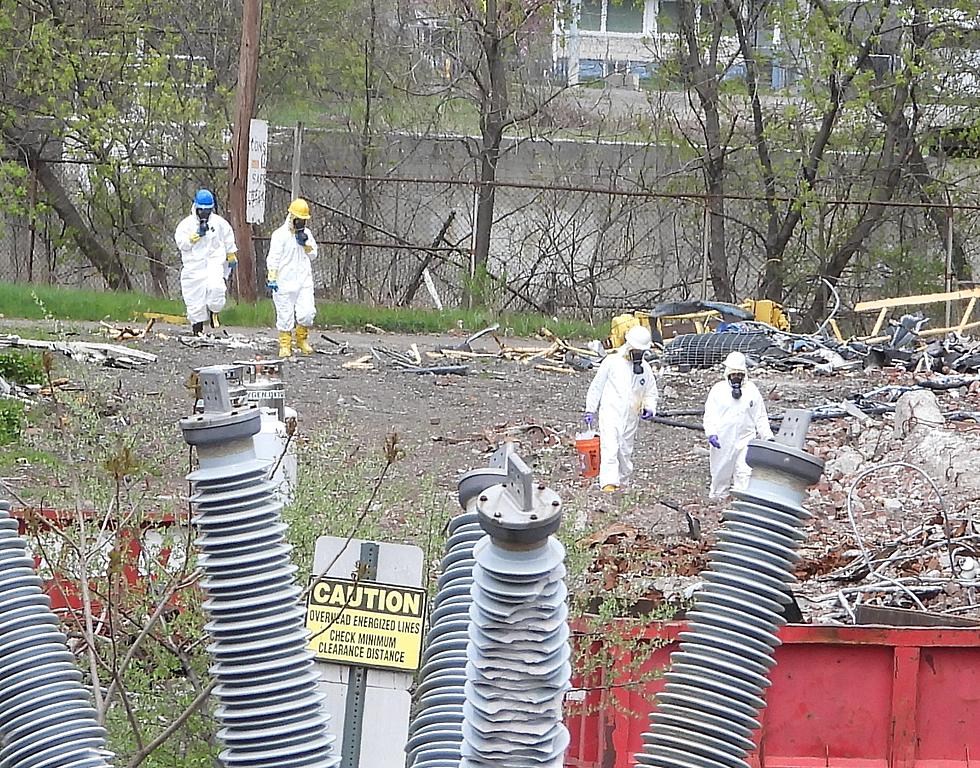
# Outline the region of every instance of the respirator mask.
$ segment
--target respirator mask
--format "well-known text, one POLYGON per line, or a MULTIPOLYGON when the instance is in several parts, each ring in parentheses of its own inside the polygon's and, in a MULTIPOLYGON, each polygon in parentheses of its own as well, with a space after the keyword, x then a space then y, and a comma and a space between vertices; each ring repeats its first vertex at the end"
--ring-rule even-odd
POLYGON ((307 220, 298 218, 293 220, 294 231, 296 240, 300 245, 303 245, 307 242, 308 236, 305 230, 307 220))
POLYGON ((198 231, 202 236, 207 231, 208 227, 209 218, 212 212, 212 208, 195 208, 199 226, 198 231))
POLYGON ((633 365, 633 372, 635 375, 639 375, 643 373, 642 363, 644 356, 644 350, 630 350, 629 357, 633 365))
POLYGON ((745 374, 740 372, 737 372, 729 374, 728 379, 731 389, 732 397, 737 400, 741 398, 742 394, 742 386, 745 378, 745 374))

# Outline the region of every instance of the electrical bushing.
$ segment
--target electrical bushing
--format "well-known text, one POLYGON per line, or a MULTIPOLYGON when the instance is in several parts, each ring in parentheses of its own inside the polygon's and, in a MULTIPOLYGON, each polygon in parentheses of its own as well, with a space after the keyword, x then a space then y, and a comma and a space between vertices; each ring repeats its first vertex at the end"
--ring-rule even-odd
POLYGON ((506 455, 507 480, 488 488, 475 499, 479 523, 487 534, 474 548, 472 599, 469 617, 461 768, 561 768, 570 736, 563 722, 563 699, 570 686, 571 671, 564 549, 554 535, 561 521, 561 502, 555 491, 534 482, 530 470, 516 454, 506 455))
POLYGON ((329 733, 311 652, 307 650, 308 635, 290 551, 273 482, 267 479, 270 462, 256 458, 253 438, 260 430, 260 413, 254 406, 232 404, 224 368, 202 368, 198 379, 204 411, 180 421, 185 441, 197 449, 199 468, 187 476, 191 482, 198 561, 205 575, 201 583, 210 620, 205 628, 213 642, 207 647, 214 660, 211 672, 218 682, 213 692, 219 704, 215 713, 222 726, 217 735, 226 746, 219 757, 226 768, 335 768, 340 760, 333 752, 334 736, 329 733))
POLYGON ((72 653, 68 650, 66 637, 59 629, 59 622, 51 610, 25 541, 18 535, 18 523, 9 514, 9 502, 0 502, 0 768, 105 768, 111 755, 106 749, 104 728, 100 725, 72 653))
POLYGON ((475 544, 486 535, 480 525, 475 505, 479 496, 492 486, 507 481, 506 459, 512 452, 512 444, 506 444, 491 458, 491 467, 474 470, 463 475, 458 484, 458 499, 464 512, 451 520, 448 527, 448 537, 437 583, 438 589, 431 612, 416 697, 417 713, 411 723, 406 747, 409 768, 458 768, 461 757, 463 708, 465 695, 468 631, 475 544))
POLYGON ((657 694, 649 732, 643 734, 643 752, 635 755, 636 765, 666 768, 747 768, 746 756, 753 748, 752 733, 759 727, 758 716, 765 704, 763 695, 769 683, 779 628, 784 624, 783 607, 791 601, 789 587, 795 582, 794 567, 800 558, 796 551, 804 537, 802 527, 810 515, 801 505, 807 489, 820 479, 824 463, 802 450, 810 419, 810 411, 788 411, 775 441, 751 441, 746 458, 753 472, 747 489, 733 493, 736 500, 724 514, 717 545, 711 551, 702 589, 695 593, 692 611, 687 612, 688 630, 680 634, 679 650, 673 654, 663 691, 657 694))

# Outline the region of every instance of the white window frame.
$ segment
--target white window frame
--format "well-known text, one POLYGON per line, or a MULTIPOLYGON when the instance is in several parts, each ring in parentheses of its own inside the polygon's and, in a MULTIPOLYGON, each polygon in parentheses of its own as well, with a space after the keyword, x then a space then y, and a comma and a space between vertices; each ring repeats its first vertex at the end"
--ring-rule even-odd
POLYGON ((600 29, 596 30, 581 28, 581 5, 578 5, 579 19, 578 28, 579 34, 588 35, 600 35, 613 37, 634 38, 640 38, 650 35, 654 29, 656 21, 657 5, 657 0, 643 0, 642 29, 637 32, 622 32, 606 31, 607 22, 608 4, 613 0, 597 0, 601 3, 600 20, 600 29))

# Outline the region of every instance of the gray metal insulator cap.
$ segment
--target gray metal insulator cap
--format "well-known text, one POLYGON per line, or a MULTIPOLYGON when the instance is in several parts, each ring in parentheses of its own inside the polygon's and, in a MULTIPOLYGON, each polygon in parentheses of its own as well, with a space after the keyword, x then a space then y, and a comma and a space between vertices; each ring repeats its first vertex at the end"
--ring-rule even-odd
POLYGON ((824 462, 816 457, 802 450, 805 443, 805 437, 813 415, 807 410, 790 410, 785 413, 780 430, 773 441, 753 440, 749 444, 745 461, 754 469, 765 469, 778 471, 809 486, 818 482, 823 471, 824 462))
POLYGON ((506 456, 506 476, 502 483, 486 488, 478 497, 476 507, 481 527, 492 537, 498 546, 520 549, 538 546, 558 530, 561 520, 561 502, 558 494, 543 484, 535 483, 530 469, 516 453, 510 451, 506 456))
POLYGON ((226 375, 226 366, 212 366, 199 370, 199 383, 205 412, 180 419, 180 425, 185 441, 192 446, 206 446, 225 443, 251 437, 261 430, 260 412, 252 405, 240 408, 233 407, 226 375))

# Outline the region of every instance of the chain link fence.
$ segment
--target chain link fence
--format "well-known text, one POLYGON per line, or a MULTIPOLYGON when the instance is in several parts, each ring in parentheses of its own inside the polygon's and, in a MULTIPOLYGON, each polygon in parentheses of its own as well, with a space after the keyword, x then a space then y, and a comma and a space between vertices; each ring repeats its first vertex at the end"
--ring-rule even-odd
MULTIPOLYGON (((510 145, 499 167, 487 278, 476 284, 473 277, 476 141, 469 137, 392 135, 363 151, 355 134, 306 131, 301 159, 300 191, 313 205, 313 232, 321 248, 314 272, 318 294, 326 299, 410 306, 461 306, 472 291, 496 309, 573 313, 591 320, 622 308, 643 308, 662 300, 714 297, 708 277, 705 236, 705 200, 696 191, 697 171, 677 149, 629 143, 537 142, 510 145)), ((173 228, 188 211, 195 187, 225 189, 225 164, 160 167, 151 227, 159 245, 159 265, 128 233, 124 211, 115 216, 95 210, 85 162, 55 157, 57 171, 89 223, 129 268, 134 286, 145 291, 178 295, 180 260, 172 239, 173 228)), ((853 260, 839 287, 846 302, 873 295, 895 295, 942 287, 951 245, 932 207, 912 200, 891 202, 853 260)), ((102 287, 97 271, 80 256, 61 220, 51 212, 34 217, 6 214, 0 244, 0 281, 102 287)), ((789 302, 805 303, 830 255, 867 207, 866 201, 841 199, 810 202, 787 251, 789 302)), ((766 265, 763 246, 765 203, 739 192, 757 188, 736 159, 732 161, 725 212, 728 267, 739 297, 755 296, 766 265)), ((253 227, 261 285, 269 234, 284 221, 292 191, 293 129, 271 128, 265 223, 253 227)), ((980 243, 973 203, 942 210, 962 251, 973 254, 980 243)))

